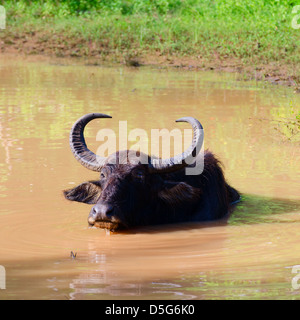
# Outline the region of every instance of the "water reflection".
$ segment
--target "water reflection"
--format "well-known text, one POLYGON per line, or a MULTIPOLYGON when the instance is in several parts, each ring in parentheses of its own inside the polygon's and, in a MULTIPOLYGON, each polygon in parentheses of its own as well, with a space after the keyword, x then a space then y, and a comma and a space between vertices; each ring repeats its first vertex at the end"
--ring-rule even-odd
MULTIPOLYGON (((300 210, 300 201, 281 199, 277 199, 266 197, 254 195, 242 195, 241 201, 236 207, 236 208, 230 216, 228 223, 231 225, 252 224, 276 222, 282 222, 280 214, 287 213, 296 213, 296 221, 298 221, 297 214, 300 210)), ((291 219, 287 221, 292 222, 291 219)))

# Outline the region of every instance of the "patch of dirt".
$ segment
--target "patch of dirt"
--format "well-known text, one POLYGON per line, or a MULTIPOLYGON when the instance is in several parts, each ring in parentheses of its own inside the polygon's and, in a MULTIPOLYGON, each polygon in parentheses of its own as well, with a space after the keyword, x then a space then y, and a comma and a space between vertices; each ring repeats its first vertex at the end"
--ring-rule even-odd
POLYGON ((249 64, 244 64, 240 59, 232 58, 223 58, 213 55, 210 60, 202 58, 201 55, 195 56, 179 56, 164 54, 157 52, 141 52, 137 51, 118 53, 108 50, 104 43, 99 44, 80 38, 74 38, 60 35, 60 34, 40 32, 25 32, 21 33, 3 32, 0 35, 0 53, 13 54, 37 55, 59 57, 88 58, 88 64, 96 65, 100 65, 104 63, 111 63, 124 64, 133 67, 139 67, 145 65, 156 66, 162 68, 177 68, 187 70, 211 70, 240 73, 240 80, 248 80, 267 81, 277 85, 283 85, 292 86, 295 92, 300 93, 300 79, 294 73, 296 66, 275 62, 253 66, 249 64))

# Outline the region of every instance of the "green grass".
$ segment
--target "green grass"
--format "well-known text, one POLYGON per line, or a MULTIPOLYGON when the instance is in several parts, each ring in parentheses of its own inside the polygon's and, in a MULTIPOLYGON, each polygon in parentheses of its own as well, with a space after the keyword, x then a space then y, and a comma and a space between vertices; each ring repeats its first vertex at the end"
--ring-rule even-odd
POLYGON ((292 9, 298 2, 291 0, 175 0, 132 0, 100 1, 94 0, 86 1, 82 0, 78 1, 71 0, 59 1, 52 0, 44 1, 0 1, 7 11, 7 32, 44 31, 50 35, 57 34, 68 39, 76 37, 84 44, 93 41, 107 54, 119 54, 125 52, 135 55, 147 52, 159 52, 167 55, 192 56, 201 59, 238 59, 243 63, 261 64, 273 62, 289 64, 296 64, 300 62, 300 29, 293 29, 291 23, 294 16, 292 9))

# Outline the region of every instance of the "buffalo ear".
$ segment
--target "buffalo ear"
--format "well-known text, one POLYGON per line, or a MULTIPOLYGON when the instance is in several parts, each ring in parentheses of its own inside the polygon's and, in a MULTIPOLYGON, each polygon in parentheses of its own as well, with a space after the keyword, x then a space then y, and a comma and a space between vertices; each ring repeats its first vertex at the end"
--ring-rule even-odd
POLYGON ((89 181, 83 183, 72 189, 65 190, 63 191, 65 198, 71 201, 84 202, 82 203, 91 204, 95 204, 97 200, 100 196, 102 190, 99 181, 89 181))
POLYGON ((200 198, 202 193, 201 189, 193 187, 190 185, 184 182, 173 182, 165 181, 164 184, 163 188, 158 194, 161 199, 170 205, 174 206, 182 204, 187 202, 189 203, 193 203, 197 202, 200 198))

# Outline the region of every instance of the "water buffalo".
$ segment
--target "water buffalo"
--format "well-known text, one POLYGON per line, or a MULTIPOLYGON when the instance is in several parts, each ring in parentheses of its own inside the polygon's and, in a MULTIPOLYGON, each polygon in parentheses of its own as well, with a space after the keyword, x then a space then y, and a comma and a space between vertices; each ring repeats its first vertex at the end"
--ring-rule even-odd
POLYGON ((203 173, 197 175, 186 175, 185 169, 193 165, 186 160, 198 156, 203 142, 203 129, 200 123, 195 119, 190 117, 182 118, 176 121, 189 122, 193 128, 193 137, 191 146, 181 154, 169 159, 158 159, 154 160, 147 155, 138 152, 134 153, 137 157, 132 157, 129 150, 116 152, 105 158, 95 154, 86 147, 83 131, 88 122, 96 118, 112 118, 106 114, 92 113, 84 116, 76 121, 71 130, 70 137, 70 144, 72 152, 77 160, 86 168, 100 173, 100 179, 83 183, 72 189, 63 191, 68 200, 81 202, 94 205, 89 213, 88 220, 89 225, 107 229, 113 231, 141 226, 187 222, 216 220, 226 216, 230 209, 232 203, 238 201, 240 197, 238 192, 226 183, 220 163, 210 151, 201 152, 204 159, 203 173))

